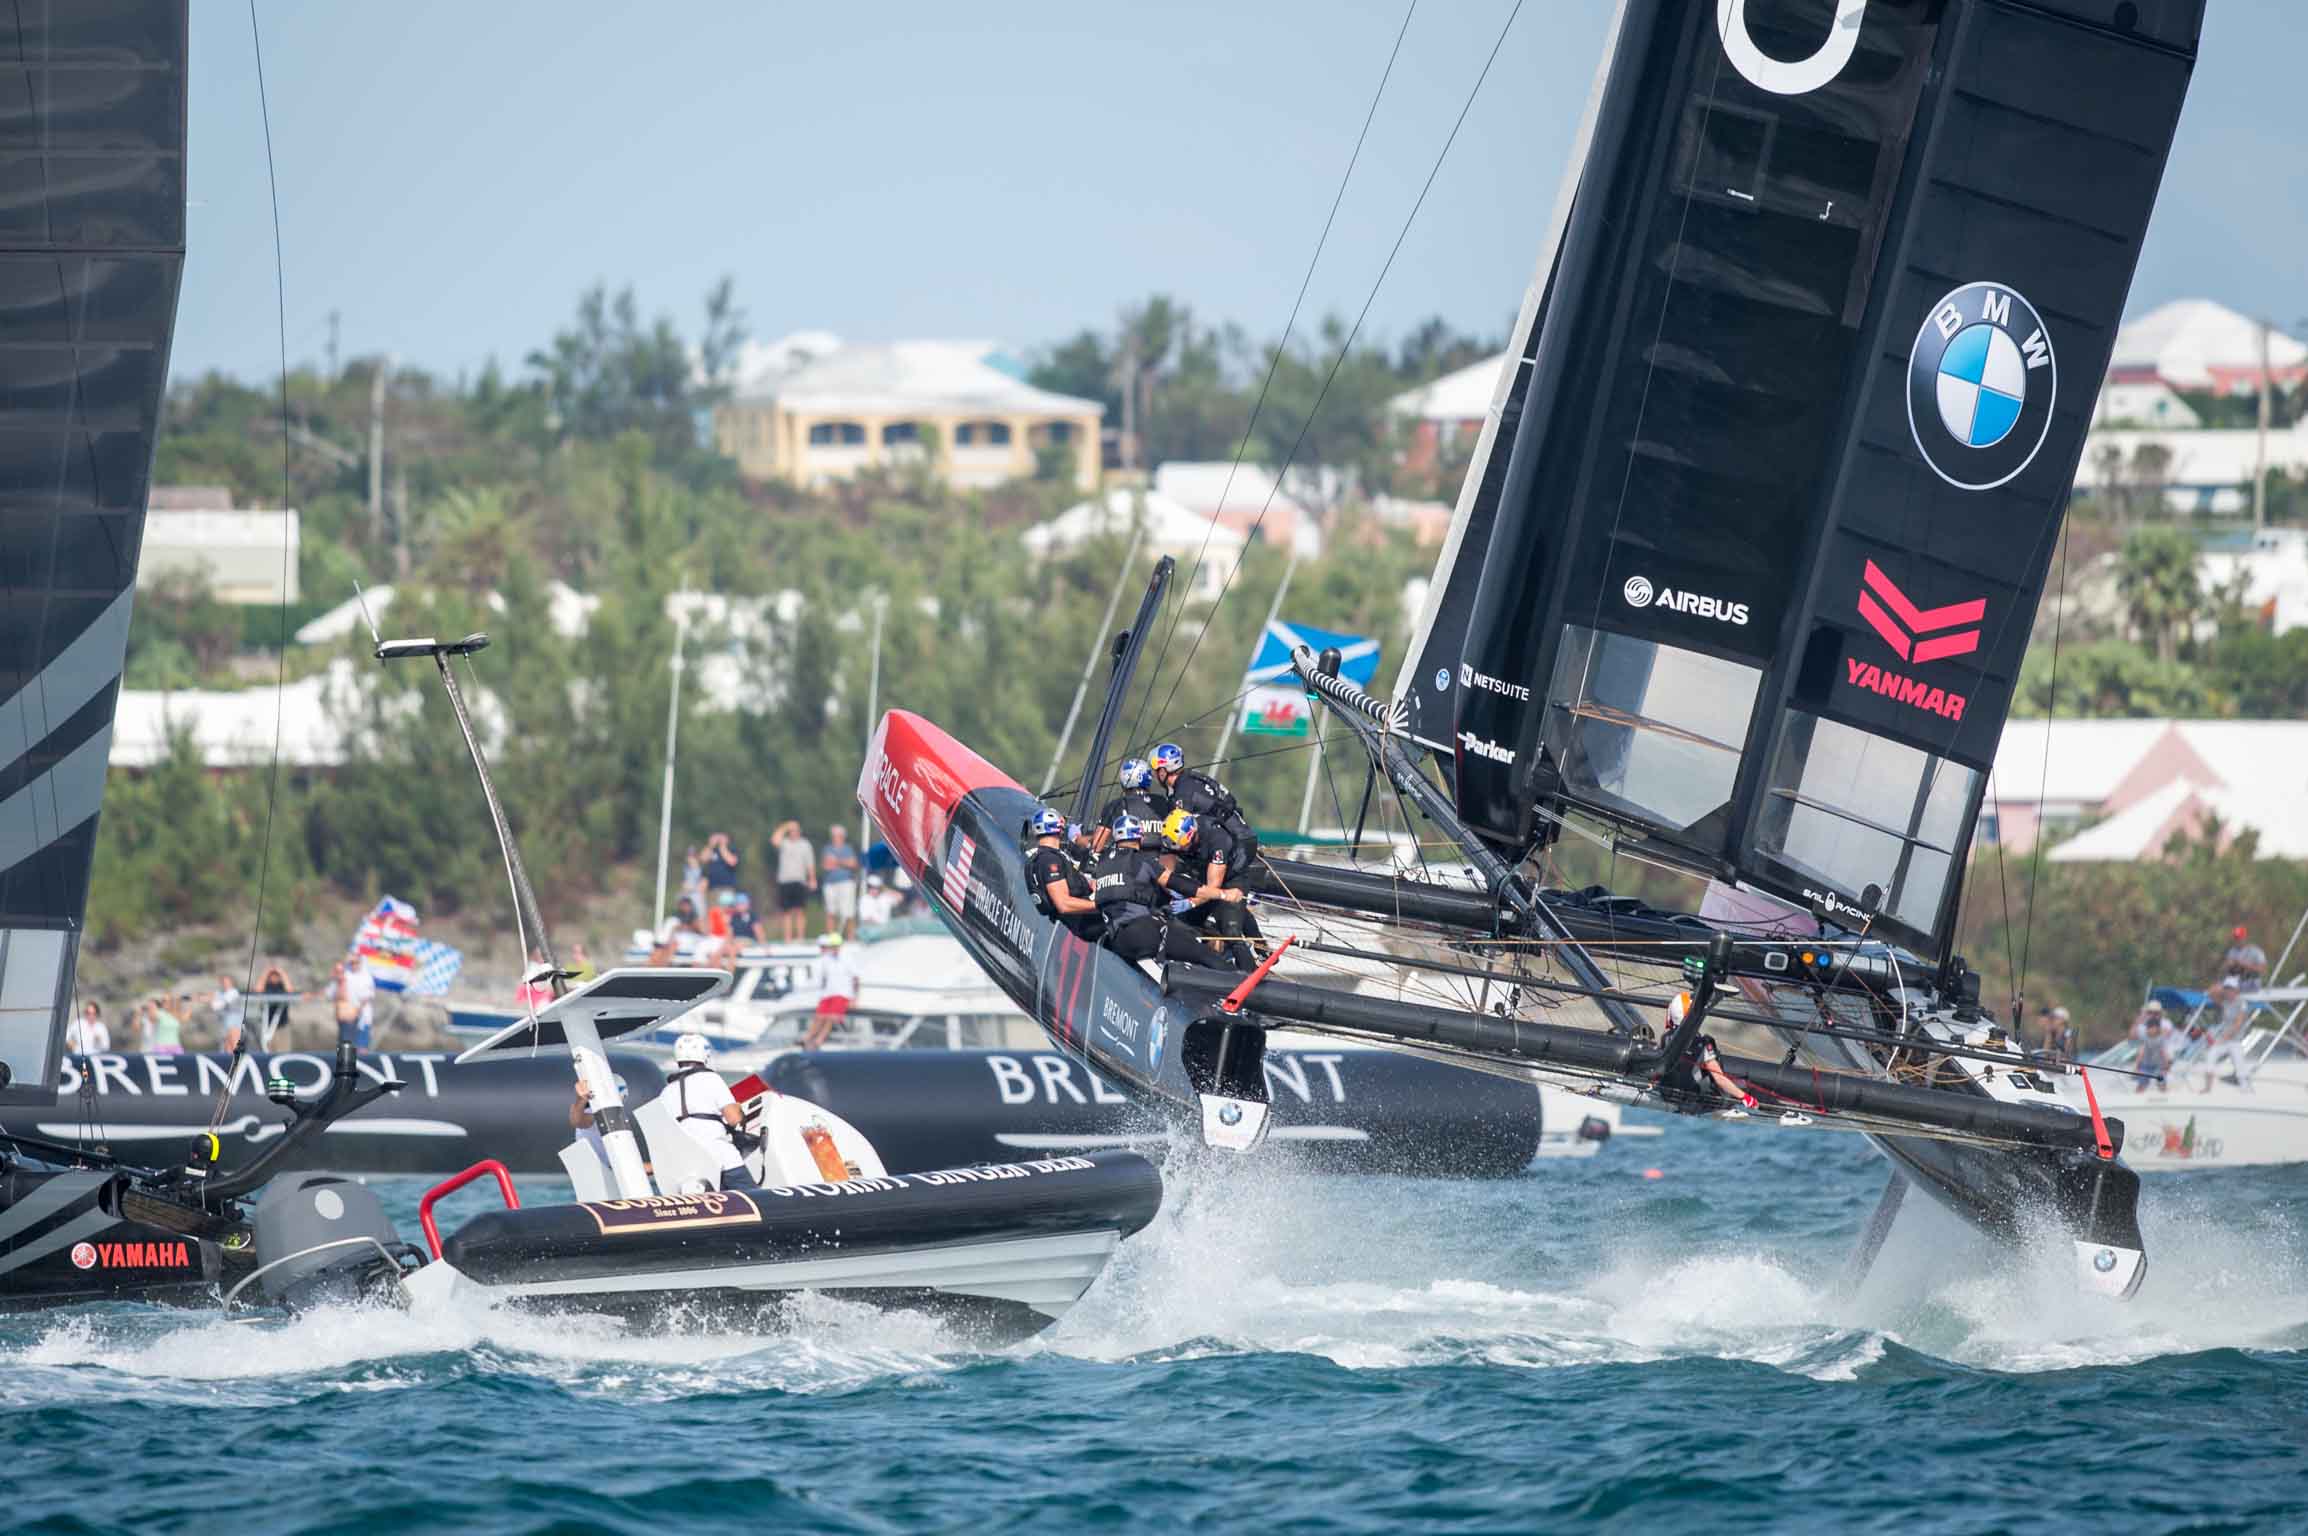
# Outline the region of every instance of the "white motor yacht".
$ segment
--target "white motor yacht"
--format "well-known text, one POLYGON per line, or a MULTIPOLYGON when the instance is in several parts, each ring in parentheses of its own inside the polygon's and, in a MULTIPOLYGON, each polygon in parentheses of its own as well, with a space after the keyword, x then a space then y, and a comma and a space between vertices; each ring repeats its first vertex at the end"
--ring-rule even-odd
MULTIPOLYGON (((2141 1172, 2308 1162, 2308 1045, 2301 1033, 2303 1010, 2308 1007, 2308 986, 2294 985, 2247 994, 2248 1026, 2237 1047, 2244 1065, 2241 1082, 2229 1062, 2210 1063, 2208 1037, 2174 1051, 2171 1068, 2160 1083, 2133 1075, 2142 1048, 2136 1040, 2123 1041, 2083 1063, 2102 1112, 2126 1125, 2123 1157, 2141 1172)), ((2152 995, 2163 1002, 2169 1017, 2182 1022, 2177 1036, 2185 1042, 2188 1024, 2211 1021, 2205 995, 2176 988, 2159 988, 2152 995)), ((2083 1080, 2077 1076, 2060 1077, 2061 1093, 2081 1108, 2087 1103, 2083 1080)))

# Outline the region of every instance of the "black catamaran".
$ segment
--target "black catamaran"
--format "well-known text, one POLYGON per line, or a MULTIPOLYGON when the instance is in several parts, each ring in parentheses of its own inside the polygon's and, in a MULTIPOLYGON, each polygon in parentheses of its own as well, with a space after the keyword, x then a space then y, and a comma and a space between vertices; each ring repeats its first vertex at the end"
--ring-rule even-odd
MULTIPOLYGON (((1139 1094, 1197 1117, 1214 1145, 1255 1146, 1265 1118, 1257 1065, 1266 1025, 1329 1031, 1663 1108, 1870 1135, 1895 1168, 1868 1242, 1880 1243, 1910 1183, 1999 1238, 2046 1226, 2070 1239, 2083 1285, 2129 1296, 2146 1272, 2120 1124, 2069 1109, 1988 1008, 1952 940, 1966 852, 2196 53, 2203 0, 1623 0, 1412 652, 1390 701, 1371 698, 1301 653, 1306 686, 1357 739, 1415 827, 1440 835, 1457 869, 1425 877, 1269 860, 1299 934, 1282 968, 1249 980, 1189 965, 1155 978, 1042 919, 1026 896, 1015 833, 1034 802, 1014 782, 917 715, 882 722, 859 795, 956 931, 1056 1040, 1139 1094), (1785 1043, 1776 1060, 1723 1059, 1736 1099, 1696 1064, 1707 1022, 1760 1025, 1785 1043), (1571 851, 1690 894, 1652 903, 1558 876, 1571 851), (1391 996, 1369 996, 1374 969, 1398 978, 1391 996)), ((1114 669, 1109 725, 1168 576, 1160 569, 1114 669)))

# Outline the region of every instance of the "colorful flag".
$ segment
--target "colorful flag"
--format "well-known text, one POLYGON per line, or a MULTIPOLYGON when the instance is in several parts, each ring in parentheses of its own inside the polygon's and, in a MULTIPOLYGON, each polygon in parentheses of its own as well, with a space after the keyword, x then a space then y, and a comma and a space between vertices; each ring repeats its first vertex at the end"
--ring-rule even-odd
POLYGON ((1380 658, 1380 643, 1374 638, 1336 633, 1309 626, 1278 621, 1267 624, 1244 679, 1243 710, 1237 728, 1243 735, 1305 737, 1311 733, 1311 708, 1289 660, 1294 647, 1302 644, 1318 654, 1335 647, 1341 654, 1340 677, 1367 690, 1374 685, 1380 658))
POLYGON ((418 909, 405 902, 387 895, 363 918, 351 945, 362 955, 381 990, 437 995, 447 992, 461 970, 461 952, 449 945, 420 937, 418 909))

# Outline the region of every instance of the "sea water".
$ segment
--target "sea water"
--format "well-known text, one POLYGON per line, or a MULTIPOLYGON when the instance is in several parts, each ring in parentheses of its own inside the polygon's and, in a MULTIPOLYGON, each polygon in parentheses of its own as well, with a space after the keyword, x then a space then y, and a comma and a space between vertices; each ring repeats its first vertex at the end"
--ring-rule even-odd
MULTIPOLYGON (((2308 1529, 2308 1167, 2155 1176, 2142 1200, 2152 1268, 2131 1304, 2078 1297, 2059 1252, 2011 1260, 1924 1208, 1856 1293, 1844 1283, 1844 1257, 1883 1184, 1884 1164, 1856 1137, 1677 1122, 1665 1134, 1497 1183, 1289 1174, 1266 1162, 1172 1167, 1163 1214, 1057 1328, 1015 1348, 972 1349, 930 1321, 816 1299, 792 1335, 636 1334, 602 1320, 351 1312, 240 1320, 139 1305, 0 1318, 0 1410, 7 1424, 0 1524, 16 1532, 557 1531, 1034 1531, 1232 1529, 1285 1532, 1718 1529, 1930 1531, 2308 1529)), ((407 1232, 424 1180, 379 1185, 407 1232)))

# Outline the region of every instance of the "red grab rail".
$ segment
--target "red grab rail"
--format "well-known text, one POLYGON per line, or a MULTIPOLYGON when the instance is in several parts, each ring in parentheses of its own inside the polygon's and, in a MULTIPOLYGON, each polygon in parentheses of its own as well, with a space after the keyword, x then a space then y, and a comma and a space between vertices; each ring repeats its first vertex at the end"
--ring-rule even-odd
POLYGON ((509 1169, 499 1160, 487 1159, 476 1163, 436 1185, 423 1196, 419 1205, 420 1222, 432 1257, 437 1260, 442 1256, 442 1246, 432 1208, 438 1200, 475 1181, 485 1174, 494 1176, 507 1209, 518 1209, 520 1204, 509 1169))
POLYGON ((1295 935, 1283 939, 1281 943, 1218 1004, 1219 1011, 1230 1015, 1239 1013, 1251 995, 1295 941, 1295 935))

